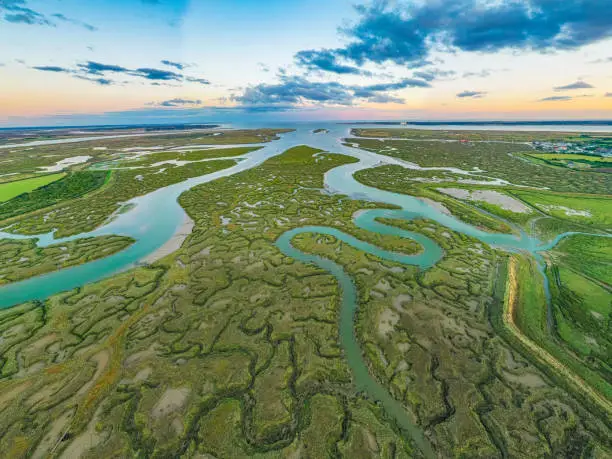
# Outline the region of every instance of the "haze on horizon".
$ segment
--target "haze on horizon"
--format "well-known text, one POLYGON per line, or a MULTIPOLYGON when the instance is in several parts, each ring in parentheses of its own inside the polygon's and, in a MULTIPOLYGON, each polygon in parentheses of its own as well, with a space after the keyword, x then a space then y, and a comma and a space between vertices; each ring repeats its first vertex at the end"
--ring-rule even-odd
POLYGON ((405 119, 410 120, 457 120, 612 119, 612 2, 599 0, 376 0, 372 1, 338 0, 266 0, 191 1, 187 0, 101 0, 93 3, 74 0, 0 0, 0 81, 0 126, 232 121, 405 119))

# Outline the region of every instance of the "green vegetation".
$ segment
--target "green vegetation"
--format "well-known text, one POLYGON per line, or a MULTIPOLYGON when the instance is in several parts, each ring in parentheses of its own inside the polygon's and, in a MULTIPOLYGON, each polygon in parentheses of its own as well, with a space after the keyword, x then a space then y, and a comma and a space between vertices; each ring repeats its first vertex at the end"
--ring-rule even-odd
POLYGON ((612 229, 612 212, 611 197, 606 197, 582 195, 555 194, 551 193, 512 190, 512 194, 544 213, 560 219, 567 220, 585 225, 608 230, 612 229))
MULTIPOLYGON (((179 199, 197 226, 179 251, 148 267, 141 267, 36 304, 26 304, 0 312, 0 395, 2 406, 0 448, 10 457, 42 456, 141 457, 414 457, 419 455, 381 408, 357 392, 338 340, 340 292, 336 279, 324 270, 284 257, 274 243, 286 230, 307 225, 329 225, 373 244, 412 254, 420 248, 399 238, 374 234, 354 226, 354 212, 378 205, 329 194, 322 189, 324 172, 355 160, 299 146, 252 169, 191 189, 179 199)), ((609 427, 497 335, 488 320, 502 255, 478 242, 426 220, 408 221, 384 220, 389 224, 428 235, 444 248, 444 260, 426 272, 366 255, 331 237, 308 233, 295 239, 296 248, 336 261, 352 276, 360 293, 356 332, 371 372, 415 418, 442 457, 582 457, 594 451, 610 455, 609 427)))
MULTIPOLYGON (((179 250, 160 260, 47 299, 0 311, 0 450, 8 457, 209 457, 226 458, 421 457, 421 453, 393 412, 376 403, 350 366, 339 326, 343 291, 332 272, 284 255, 276 243, 288 230, 308 226, 330 227, 388 251, 416 255, 424 248, 410 239, 367 231, 354 223, 357 211, 386 207, 329 193, 322 182, 327 171, 357 160, 302 145, 266 161, 260 166, 192 188, 178 199, 196 225, 179 250)), ((612 238, 583 235, 569 236, 544 256, 550 285, 550 309, 543 277, 536 260, 525 253, 508 254, 426 219, 404 220, 384 218, 379 223, 428 236, 442 248, 443 258, 428 270, 385 260, 357 249, 333 236, 309 231, 293 238, 292 247, 335 263, 353 280, 358 294, 353 332, 370 375, 396 400, 398 410, 409 415, 440 457, 612 457, 611 362, 612 238)), ((462 133, 470 142, 437 142, 432 139, 462 140, 457 132, 378 130, 386 136, 417 136, 418 141, 351 140, 379 152, 427 166, 482 168, 470 176, 442 170, 413 170, 388 165, 358 172, 355 178, 370 186, 419 197, 473 225, 495 232, 526 230, 550 237, 566 230, 608 232, 612 220, 608 206, 610 186, 608 174, 576 171, 526 157, 529 141, 580 141, 580 134, 483 132, 462 133), (533 188, 481 184, 495 177, 533 188)), ((104 223, 131 198, 236 164, 230 157, 249 153, 253 147, 205 150, 198 145, 253 143, 274 139, 281 130, 199 132, 101 141, 86 145, 50 146, 0 155, 22 178, 38 167, 77 155, 92 155, 88 163, 71 167, 64 178, 0 204, 0 225, 16 232, 34 234, 56 229, 59 237, 90 230, 104 223), (194 151, 173 150, 190 144, 194 151)), ((0 240, 0 285, 116 253, 134 242, 125 236, 86 238, 39 249, 29 240, 0 240)))
POLYGON ((192 161, 194 162, 221 157, 228 157, 241 156, 256 150, 262 147, 243 147, 241 148, 234 148, 177 152, 165 152, 149 154, 134 160, 126 160, 119 163, 120 167, 149 167, 155 164, 167 161, 192 161))
POLYGON ((472 141, 529 143, 534 142, 563 142, 592 143, 596 145, 606 145, 610 143, 610 134, 600 133, 553 132, 494 130, 475 131, 467 130, 441 130, 382 128, 360 128, 352 130, 352 134, 360 137, 371 138, 404 138, 422 140, 438 139, 459 141, 464 140, 472 141))
MULTIPOLYGON (((423 167, 453 167, 475 172, 480 180, 483 176, 502 179, 516 185, 541 188, 559 192, 602 194, 609 194, 612 189, 612 174, 586 172, 571 169, 552 167, 544 163, 540 164, 525 159, 524 153, 533 152, 532 148, 524 143, 456 142, 395 140, 347 139, 347 143, 359 145, 361 148, 415 163, 423 167)), ((397 135, 402 132, 398 130, 397 135)))
POLYGON ((549 353, 559 364, 572 372, 607 400, 612 399, 612 386, 608 380, 609 364, 606 360, 610 350, 607 334, 607 319, 600 320, 590 312, 591 307, 598 315, 602 309, 609 314, 612 310, 609 300, 609 293, 592 291, 596 285, 589 285, 589 281, 564 269, 561 274, 558 267, 553 265, 550 269, 552 277, 550 284, 552 296, 552 317, 549 318, 543 280, 533 261, 525 257, 516 257, 518 265, 516 273, 515 302, 513 313, 514 322, 519 330, 529 339, 536 343, 543 353, 549 353), (582 295, 590 289, 588 299, 596 301, 600 305, 587 303, 582 295))
POLYGON ((91 157, 85 162, 71 167, 70 170, 84 170, 98 163, 104 163, 117 160, 127 156, 150 149, 159 149, 168 150, 179 147, 215 146, 249 144, 268 142, 278 139, 278 134, 290 131, 286 129, 257 129, 255 130, 226 130, 181 132, 159 135, 150 135, 139 137, 97 140, 66 144, 47 145, 34 147, 16 147, 12 149, 0 149, 0 169, 3 175, 15 173, 35 173, 42 167, 52 166, 60 161, 79 156, 91 157))
POLYGON ((0 204, 0 221, 2 221, 27 214, 59 203, 81 197, 101 187, 110 179, 111 172, 75 172, 60 180, 40 188, 29 193, 23 194, 7 202, 0 204))
POLYGON ((568 154, 546 153, 541 153, 539 154, 532 154, 531 156, 542 159, 547 160, 551 160, 552 162, 561 161, 582 161, 593 162, 612 163, 612 158, 580 154, 568 154))
POLYGON ((59 180, 66 175, 62 173, 55 174, 43 175, 38 177, 4 183, 0 185, 0 204, 6 201, 8 201, 18 196, 32 191, 56 181, 59 180))
MULTIPOLYGON (((184 166, 176 166, 170 165, 162 170, 152 169, 119 170, 113 171, 109 182, 96 193, 87 196, 83 199, 78 199, 60 203, 52 208, 35 213, 17 217, 11 221, 10 231, 26 234, 41 234, 57 229, 55 236, 62 237, 69 236, 92 230, 101 225, 112 215, 120 209, 124 203, 132 198, 146 194, 159 188, 183 181, 189 178, 203 175, 230 167, 236 163, 232 160, 219 160, 215 161, 190 163, 184 166)), ((90 174, 109 174, 108 172, 98 171, 90 174)), ((35 206, 39 206, 34 197, 35 206)))
POLYGON ((86 238, 46 247, 39 248, 33 240, 22 240, 0 239, 0 285, 18 281, 53 271, 80 264, 110 255, 126 248, 134 242, 131 238, 117 236, 106 236, 94 238, 86 238))
POLYGON ((608 286, 612 286, 612 265, 609 260, 612 259, 612 238, 606 237, 597 237, 578 234, 564 239, 554 250, 551 255, 555 263, 567 266, 582 274, 608 286))
MULTIPOLYGON (((356 173, 354 178, 363 184, 385 190, 433 200, 441 204, 448 211, 465 222, 489 231, 495 232, 508 233, 513 231, 512 227, 496 218, 481 211, 475 206, 452 198, 436 190, 432 186, 439 187, 453 183, 444 181, 451 180, 451 176, 435 171, 417 171, 405 169, 400 166, 381 166, 375 168, 362 170, 356 173), (429 183, 420 181, 421 179, 434 181, 429 183)), ((494 210, 493 207, 486 210, 494 210)))

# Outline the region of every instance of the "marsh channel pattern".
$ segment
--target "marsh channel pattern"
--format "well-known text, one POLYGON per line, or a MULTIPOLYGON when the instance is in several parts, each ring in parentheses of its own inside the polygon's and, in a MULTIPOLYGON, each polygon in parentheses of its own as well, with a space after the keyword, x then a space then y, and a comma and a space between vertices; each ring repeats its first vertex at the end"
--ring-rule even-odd
POLYGON ((342 301, 339 324, 341 345, 353 374, 356 387, 380 403, 402 429, 410 435, 417 446, 428 458, 435 455, 423 433, 389 392, 370 375, 354 331, 354 322, 358 301, 357 290, 351 278, 339 264, 318 256, 304 253, 293 246, 291 241, 298 235, 307 233, 329 235, 359 250, 387 260, 426 269, 436 264, 443 256, 443 249, 431 239, 423 235, 380 223, 380 219, 412 220, 422 218, 432 220, 452 230, 477 239, 500 250, 528 253, 537 259, 541 273, 545 274, 541 253, 550 250, 563 238, 574 233, 563 233, 551 241, 541 241, 520 230, 518 235, 490 233, 463 222, 420 199, 367 186, 354 179, 353 175, 359 171, 383 165, 398 165, 406 168, 423 170, 436 169, 469 176, 475 172, 452 168, 422 168, 415 164, 360 149, 344 142, 351 134, 352 125, 327 125, 326 129, 314 131, 308 126, 299 127, 241 158, 235 166, 160 189, 127 202, 128 211, 118 214, 115 219, 94 231, 56 240, 51 233, 29 237, 0 231, 0 238, 21 239, 37 238, 39 247, 91 237, 115 235, 132 237, 136 242, 126 249, 107 257, 0 287, 0 308, 6 308, 29 301, 45 299, 55 294, 106 278, 136 266, 170 240, 187 216, 177 200, 182 193, 196 186, 253 168, 295 146, 306 145, 326 152, 342 154, 355 158, 359 161, 330 169, 325 176, 326 192, 345 195, 352 199, 395 205, 400 210, 378 209, 367 210, 354 215, 354 221, 357 226, 370 232, 412 239, 423 247, 417 255, 405 255, 383 249, 362 241, 337 229, 317 226, 294 228, 281 235, 275 244, 284 254, 302 262, 317 265, 335 277, 342 288, 342 301))

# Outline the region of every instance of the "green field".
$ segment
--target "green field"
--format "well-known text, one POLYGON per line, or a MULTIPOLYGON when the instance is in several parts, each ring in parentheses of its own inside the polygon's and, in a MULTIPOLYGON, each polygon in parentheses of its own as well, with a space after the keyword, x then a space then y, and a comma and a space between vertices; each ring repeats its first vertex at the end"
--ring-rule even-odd
POLYGON ((512 194, 534 207, 545 213, 557 218, 604 229, 612 229, 612 198, 608 197, 577 195, 555 194, 543 192, 536 192, 513 190, 512 194))
POLYGON ((566 154, 548 153, 540 153, 536 154, 530 154, 530 156, 547 160, 565 160, 569 161, 578 160, 593 162, 612 163, 612 157, 605 157, 570 153, 566 154))
POLYGON ((67 174, 61 173, 56 174, 51 174, 19 181, 5 183, 0 185, 0 203, 8 201, 22 194, 27 193, 54 182, 63 178, 67 174))
POLYGON ((83 196, 102 187, 106 183, 111 179, 111 172, 102 171, 90 172, 77 172, 71 173, 60 180, 54 182, 28 193, 22 194, 4 203, 0 204, 0 221, 6 220, 16 217, 23 217, 30 213, 65 201, 69 201, 83 196))

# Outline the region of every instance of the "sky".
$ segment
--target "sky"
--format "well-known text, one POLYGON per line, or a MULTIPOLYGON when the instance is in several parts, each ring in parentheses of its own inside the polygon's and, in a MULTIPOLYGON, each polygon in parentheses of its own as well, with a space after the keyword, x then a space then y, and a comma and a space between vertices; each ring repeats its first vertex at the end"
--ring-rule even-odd
POLYGON ((20 126, 147 123, 256 122, 327 120, 508 120, 612 119, 612 0, 103 0, 0 0, 0 127, 20 126))

